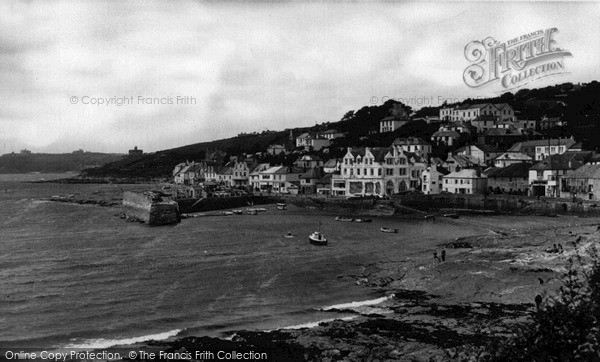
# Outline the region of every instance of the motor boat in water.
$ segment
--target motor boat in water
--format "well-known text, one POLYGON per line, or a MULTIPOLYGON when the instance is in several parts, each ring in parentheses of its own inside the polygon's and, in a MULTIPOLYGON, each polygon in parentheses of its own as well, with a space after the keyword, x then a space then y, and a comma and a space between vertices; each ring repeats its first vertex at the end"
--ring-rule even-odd
POLYGON ((309 240, 311 244, 321 246, 327 245, 327 239, 321 232, 317 231, 316 231, 309 235, 309 240))
POLYGON ((283 236, 286 238, 294 238, 294 236, 291 231, 289 232, 285 235, 283 236))
POLYGON ((398 233, 398 229, 393 229, 386 227, 382 227, 380 230, 381 232, 386 233, 398 233))
POLYGON ((337 221, 344 222, 350 222, 354 221, 354 219, 349 217, 346 217, 338 216, 334 219, 337 221))
POLYGON ((321 232, 321 223, 319 220, 319 226, 318 231, 316 231, 309 235, 309 239, 310 243, 314 245, 323 246, 327 245, 327 239, 321 232))

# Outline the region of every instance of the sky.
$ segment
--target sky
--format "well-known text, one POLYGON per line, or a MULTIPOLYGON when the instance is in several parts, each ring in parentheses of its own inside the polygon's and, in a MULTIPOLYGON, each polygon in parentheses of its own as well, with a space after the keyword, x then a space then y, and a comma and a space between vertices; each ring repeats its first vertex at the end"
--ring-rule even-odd
POLYGON ((241 132, 284 129, 337 121, 347 112, 395 98, 415 108, 440 105, 443 98, 485 97, 499 95, 500 87, 469 88, 463 80, 463 72, 469 64, 464 54, 467 43, 491 37, 501 42, 541 29, 557 28, 556 43, 573 54, 564 60, 566 73, 532 82, 528 88, 566 82, 587 82, 600 79, 600 3, 530 2, 429 2, 379 3, 327 1, 276 4, 267 2, 131 1, 4 1, 0 3, 0 153, 17 152, 24 148, 37 152, 69 152, 77 150, 124 153, 135 146, 149 152, 233 136, 241 132))

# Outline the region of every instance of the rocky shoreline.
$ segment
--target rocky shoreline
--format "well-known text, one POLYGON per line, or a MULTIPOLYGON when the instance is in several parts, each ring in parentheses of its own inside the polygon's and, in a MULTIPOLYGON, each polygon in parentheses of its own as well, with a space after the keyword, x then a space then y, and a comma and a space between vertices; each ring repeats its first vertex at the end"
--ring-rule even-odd
MULTIPOLYGON (((435 361, 458 360, 467 355, 472 358, 485 344, 505 338, 514 324, 526 321, 535 309, 534 297, 539 294, 550 295, 560 287, 559 277, 569 256, 575 255, 576 248, 585 248, 598 243, 598 220, 572 218, 578 223, 565 223, 552 227, 511 228, 499 227, 484 235, 462 238, 438 246, 447 250, 448 258, 443 262, 431 261, 431 255, 415 255, 400 261, 389 261, 363 266, 361 275, 339 275, 341 279, 348 278, 386 298, 376 305, 351 305, 335 310, 346 315, 351 312, 356 318, 349 320, 338 320, 322 323, 313 328, 279 330, 267 332, 253 331, 231 331, 228 338, 182 336, 174 340, 147 342, 135 347, 139 349, 174 352, 215 351, 250 351, 267 353, 270 360, 300 361, 375 360, 435 361), (561 254, 550 254, 543 250, 553 243, 561 242, 566 251, 561 254)), ((486 222, 486 217, 479 217, 475 222, 486 222)))

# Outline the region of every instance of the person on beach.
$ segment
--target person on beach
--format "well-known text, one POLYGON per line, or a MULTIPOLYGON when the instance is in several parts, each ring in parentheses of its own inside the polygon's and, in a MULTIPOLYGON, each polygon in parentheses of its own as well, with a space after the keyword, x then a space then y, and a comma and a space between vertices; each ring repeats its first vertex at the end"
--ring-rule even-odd
POLYGON ((438 256, 437 250, 435 250, 433 251, 433 255, 434 261, 435 261, 439 262, 440 260, 438 256))
POLYGON ((446 257, 446 250, 444 249, 442 249, 441 254, 441 260, 442 262, 445 261, 446 257))

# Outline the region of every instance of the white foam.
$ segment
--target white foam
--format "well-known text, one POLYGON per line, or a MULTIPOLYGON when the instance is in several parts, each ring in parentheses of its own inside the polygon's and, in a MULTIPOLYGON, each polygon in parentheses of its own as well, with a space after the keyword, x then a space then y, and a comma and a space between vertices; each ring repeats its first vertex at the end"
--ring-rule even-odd
POLYGON ((354 309, 359 307, 375 305, 380 304, 394 297, 394 294, 390 294, 392 295, 371 300, 362 301, 358 302, 353 302, 334 305, 325 307, 320 310, 326 311, 329 310, 354 309))
POLYGON ((181 330, 177 329, 166 332, 155 334, 137 337, 126 338, 122 339, 91 339, 85 340, 79 343, 71 344, 64 347, 65 348, 99 349, 103 348, 107 348, 120 345, 126 345, 138 343, 153 340, 164 340, 174 336, 178 334, 181 330))
POLYGON ((318 324, 331 322, 337 320, 349 321, 355 319, 359 316, 349 316, 347 317, 337 318, 325 319, 314 322, 310 322, 302 324, 295 325, 277 328, 278 330, 281 329, 295 329, 310 328, 314 328, 320 325, 318 324))

